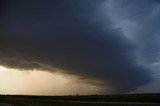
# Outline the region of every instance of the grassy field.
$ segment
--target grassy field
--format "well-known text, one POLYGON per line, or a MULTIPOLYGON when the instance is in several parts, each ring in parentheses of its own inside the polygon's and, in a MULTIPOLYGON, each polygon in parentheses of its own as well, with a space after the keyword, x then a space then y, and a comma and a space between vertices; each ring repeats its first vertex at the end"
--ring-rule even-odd
POLYGON ((160 103, 160 94, 134 94, 130 95, 99 95, 81 96, 31 96, 13 95, 0 95, 0 102, 4 102, 12 104, 14 104, 14 106, 142 106, 151 105, 149 104, 133 104, 135 103, 129 104, 125 104, 127 102, 144 103, 160 103), (123 104, 112 104, 115 102, 119 102, 122 103, 123 104), (110 103, 104 104, 104 102, 113 102, 113 103, 110 103), (84 102, 79 102, 79 101, 83 101, 84 102), (126 102, 124 103, 121 102, 126 102))

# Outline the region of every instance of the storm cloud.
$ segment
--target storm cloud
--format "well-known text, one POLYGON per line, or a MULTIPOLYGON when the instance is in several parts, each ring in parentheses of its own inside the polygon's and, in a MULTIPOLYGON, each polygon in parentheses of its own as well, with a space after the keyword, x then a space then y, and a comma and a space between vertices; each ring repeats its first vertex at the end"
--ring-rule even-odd
POLYGON ((42 0, 34 0, 36 1, 29 0, 25 1, 19 0, 11 1, 7 0, 9 1, 3 2, 4 6, 1 12, 0 25, 0 65, 12 68, 21 69, 29 69, 31 70, 36 69, 47 70, 53 72, 58 70, 55 69, 62 69, 66 73, 70 74, 77 75, 86 79, 95 79, 100 80, 106 83, 110 86, 115 88, 115 91, 112 93, 125 93, 134 90, 139 86, 143 85, 150 82, 153 79, 152 76, 147 68, 137 63, 137 58, 136 51, 138 46, 125 36, 125 34, 121 28, 115 28, 112 21, 109 16, 110 13, 106 11, 106 15, 102 15, 100 6, 105 2, 102 0, 77 0, 79 1, 71 0, 50 0, 46 1, 42 0))

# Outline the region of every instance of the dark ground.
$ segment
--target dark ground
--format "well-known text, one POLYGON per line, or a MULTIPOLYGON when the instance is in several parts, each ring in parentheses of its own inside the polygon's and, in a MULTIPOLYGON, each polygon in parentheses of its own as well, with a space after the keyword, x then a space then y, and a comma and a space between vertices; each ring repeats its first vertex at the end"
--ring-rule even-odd
POLYGON ((15 106, 150 106, 160 106, 160 94, 127 94, 123 95, 98 95, 76 96, 34 96, 16 95, 0 95, 0 102, 4 102, 7 103, 12 104, 15 106))

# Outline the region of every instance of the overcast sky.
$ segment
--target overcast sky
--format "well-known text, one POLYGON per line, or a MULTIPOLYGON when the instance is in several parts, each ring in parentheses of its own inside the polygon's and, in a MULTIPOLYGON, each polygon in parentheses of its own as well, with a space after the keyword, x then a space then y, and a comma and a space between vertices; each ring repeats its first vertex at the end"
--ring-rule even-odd
POLYGON ((39 90, 43 95, 54 94, 71 94, 79 93, 84 94, 110 94, 131 93, 160 92, 160 84, 159 86, 160 78, 160 32, 160 2, 157 0, 136 0, 132 1, 126 0, 13 0, 5 0, 1 2, 0 15, 0 74, 5 80, 0 82, 0 88, 2 89, 11 88, 11 85, 18 86, 16 81, 12 82, 10 81, 9 76, 14 72, 14 76, 25 81, 20 83, 32 83, 26 86, 18 85, 24 89, 33 89, 28 91, 24 90, 18 91, 16 87, 11 90, 6 90, 2 93, 31 94, 39 94, 37 91, 38 87, 33 87, 33 83, 39 81, 38 83, 45 88, 39 90), (45 77, 42 78, 43 72, 47 73, 45 77), (55 82, 61 82, 61 86, 57 83, 55 82), (68 83, 75 85, 71 87, 68 83), (48 92, 48 88, 53 89, 48 92), (78 89, 78 87, 83 88, 85 89, 78 89), (28 72, 33 74, 25 74, 28 72), (64 89, 65 86, 68 89, 64 89), (20 75, 16 73, 21 73, 20 75))

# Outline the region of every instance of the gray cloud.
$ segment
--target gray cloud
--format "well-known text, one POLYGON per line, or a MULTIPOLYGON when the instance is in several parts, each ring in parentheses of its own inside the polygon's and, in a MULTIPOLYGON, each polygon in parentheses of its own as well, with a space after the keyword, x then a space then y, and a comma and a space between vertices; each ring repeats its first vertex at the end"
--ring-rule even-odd
POLYGON ((87 78, 94 79, 98 79, 108 83, 116 89, 115 93, 122 93, 130 91, 135 89, 139 86, 147 83, 152 80, 149 71, 143 67, 138 65, 135 56, 134 52, 136 48, 124 35, 124 33, 119 29, 112 27, 112 21, 104 15, 104 17, 101 13, 99 7, 104 1, 88 0, 76 1, 72 0, 68 1, 63 0, 61 1, 49 1, 45 2, 42 0, 35 2, 29 0, 25 1, 18 0, 15 2, 8 2, 8 6, 4 7, 4 11, 2 12, 2 16, 0 22, 1 31, 0 32, 0 64, 9 67, 13 68, 26 69, 35 69, 51 70, 55 68, 66 70, 66 73, 78 75, 87 78))
POLYGON ((108 13, 109 11, 109 15, 108 15, 112 20, 115 25, 114 26, 121 29, 124 33, 124 35, 128 37, 138 45, 139 49, 137 49, 137 53, 139 60, 141 63, 142 64, 152 64, 152 63, 157 61, 157 58, 159 58, 159 47, 160 43, 159 42, 160 38, 159 36, 160 32, 159 30, 160 24, 159 20, 160 14, 160 5, 158 1, 156 0, 144 0, 138 1, 140 0, 135 0, 131 2, 126 0, 116 1, 108 0, 104 6, 103 6, 108 13), (116 14, 111 14, 114 12, 116 14))
POLYGON ((145 89, 140 92, 159 92, 153 88, 159 88, 156 84, 155 82, 159 82, 159 76, 157 77, 159 74, 159 70, 156 66, 155 64, 159 63, 160 58, 159 60, 160 47, 159 49, 160 43, 159 44, 160 36, 159 38, 160 33, 160 29, 159 31, 160 24, 159 20, 160 16, 160 5, 159 1, 155 0, 140 0, 142 1, 137 0, 131 1, 123 0, 119 1, 109 0, 104 4, 102 9, 105 10, 103 13, 108 12, 108 14, 107 14, 111 19, 114 24, 114 27, 118 28, 122 29, 121 30, 128 39, 136 44, 138 48, 134 51, 136 55, 137 63, 146 67, 151 70, 152 75, 154 75, 155 79, 153 82, 148 85, 142 87, 141 89, 145 89))

